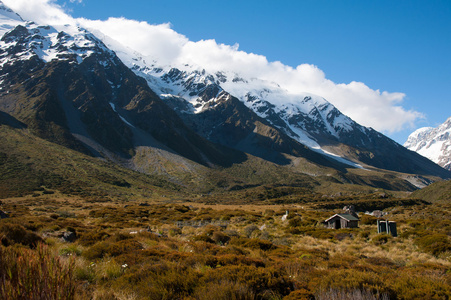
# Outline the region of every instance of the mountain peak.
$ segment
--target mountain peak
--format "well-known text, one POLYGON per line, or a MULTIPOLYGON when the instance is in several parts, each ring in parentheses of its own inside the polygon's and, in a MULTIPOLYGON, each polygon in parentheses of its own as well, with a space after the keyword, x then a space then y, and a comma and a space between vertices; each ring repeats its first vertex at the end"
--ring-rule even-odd
POLYGON ((8 7, 1 1, 0 2, 0 16, 2 23, 4 19, 10 19, 12 20, 24 22, 24 21, 19 14, 15 13, 13 10, 8 7))
POLYGON ((451 170, 451 116, 442 124, 435 128, 431 127, 425 127, 418 129, 412 133, 404 144, 405 147, 409 149, 417 152, 433 161, 446 169, 451 170))
POLYGON ((21 16, 16 13, 11 9, 8 7, 0 0, 0 36, 1 36, 18 25, 25 25, 25 21, 21 18, 21 16))

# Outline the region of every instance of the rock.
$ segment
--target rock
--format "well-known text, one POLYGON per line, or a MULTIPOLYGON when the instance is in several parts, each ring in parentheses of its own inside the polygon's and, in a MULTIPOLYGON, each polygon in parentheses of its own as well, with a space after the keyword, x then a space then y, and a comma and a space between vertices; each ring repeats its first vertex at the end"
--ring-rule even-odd
POLYGON ((354 205, 346 205, 348 206, 344 206, 343 209, 344 212, 351 215, 355 217, 358 217, 357 212, 356 214, 354 205))
POLYGON ((5 212, 0 210, 0 219, 9 218, 9 215, 5 212))
POLYGON ((61 238, 63 241, 68 242, 73 242, 75 241, 77 237, 75 232, 67 231, 65 232, 63 232, 63 234, 61 238))

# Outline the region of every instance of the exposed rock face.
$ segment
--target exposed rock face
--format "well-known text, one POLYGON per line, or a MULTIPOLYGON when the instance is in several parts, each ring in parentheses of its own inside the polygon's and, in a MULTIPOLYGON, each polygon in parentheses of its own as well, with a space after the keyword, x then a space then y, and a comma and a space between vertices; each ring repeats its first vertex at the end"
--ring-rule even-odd
POLYGON ((19 24, 4 34, 0 46, 0 111, 11 119, 16 119, 24 124, 37 135, 46 139, 82 152, 108 157, 114 160, 118 158, 127 159, 134 157, 136 146, 156 146, 203 165, 224 165, 245 159, 245 155, 235 151, 226 150, 206 140, 187 127, 181 119, 152 91, 144 80, 136 75, 122 63, 118 57, 93 35, 82 29, 67 28, 70 34, 56 29, 50 26, 39 26, 33 23, 19 24))
MULTIPOLYGON (((191 66, 185 66, 186 69, 150 67, 138 59, 133 60, 131 67, 136 73, 146 79, 149 85, 194 130, 207 139, 268 159, 269 153, 277 149, 278 153, 293 153, 281 151, 282 146, 295 142, 302 144, 319 153, 326 155, 348 165, 356 166, 363 165, 401 172, 425 175, 432 174, 447 178, 451 174, 413 152, 408 150, 382 134, 372 129, 359 125, 324 99, 315 95, 295 96, 289 95, 275 84, 252 79, 245 79, 236 75, 219 72, 215 74, 209 74, 204 70, 199 70, 191 66), (273 142, 265 144, 252 142, 251 145, 258 145, 257 151, 249 149, 249 135, 244 133, 257 128, 254 123, 256 119, 267 128, 259 131, 259 136, 273 142), (283 135, 283 139, 274 137, 283 135)), ((278 158, 269 160, 276 162, 278 158)))
POLYGON ((442 124, 436 128, 428 127, 421 128, 412 133, 408 138, 404 145, 405 147, 418 153, 428 158, 439 165, 448 170, 451 170, 451 116, 442 124))
MULTIPOLYGON (((260 158, 262 164, 295 167, 305 164, 321 170, 320 175, 335 173, 340 183, 368 184, 372 186, 414 189, 412 185, 404 180, 395 187, 390 176, 381 180, 367 180, 355 174, 346 174, 348 168, 374 167, 415 174, 448 177, 450 173, 417 154, 407 150, 373 129, 361 126, 343 114, 323 98, 308 94, 291 96, 276 84, 224 72, 210 74, 204 70, 188 66, 159 68, 155 64, 149 65, 138 59, 120 58, 98 38, 86 30, 70 26, 51 27, 26 22, 12 12, 0 6, 0 35, 0 124, 22 128, 44 139, 87 154, 102 157, 142 172, 148 172, 152 161, 157 161, 155 169, 164 169, 165 164, 179 172, 195 172, 199 169, 228 167, 247 161, 250 155, 260 158), (126 66, 122 61, 134 61, 126 66)), ((114 181, 116 185, 127 186, 127 182, 114 181)))

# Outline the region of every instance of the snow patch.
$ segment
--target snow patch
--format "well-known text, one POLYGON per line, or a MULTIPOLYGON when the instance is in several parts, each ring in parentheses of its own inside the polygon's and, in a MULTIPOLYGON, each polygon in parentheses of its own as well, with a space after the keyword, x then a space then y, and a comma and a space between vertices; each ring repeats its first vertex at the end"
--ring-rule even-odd
POLYGON ((412 133, 404 144, 405 147, 422 155, 445 168, 449 168, 451 164, 451 117, 437 128, 429 127, 425 127, 418 129, 412 133))
POLYGON ((109 103, 114 112, 116 112, 121 120, 126 124, 133 128, 137 128, 129 122, 117 112, 116 108, 114 103, 111 102, 109 103))

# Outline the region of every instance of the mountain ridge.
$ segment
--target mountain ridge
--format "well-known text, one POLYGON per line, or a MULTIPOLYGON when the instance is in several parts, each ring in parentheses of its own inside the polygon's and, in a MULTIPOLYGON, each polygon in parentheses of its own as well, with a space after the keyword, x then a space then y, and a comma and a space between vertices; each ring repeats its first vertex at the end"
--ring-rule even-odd
POLYGON ((420 128, 410 134, 407 140, 404 144, 405 147, 422 155, 430 159, 447 170, 451 170, 451 117, 436 128, 430 127, 426 127, 420 128))
MULTIPOLYGON (((153 62, 148 65, 143 58, 132 59, 123 54, 122 60, 132 64, 131 68, 138 75, 143 77, 162 99, 169 102, 179 115, 190 115, 203 114, 207 110, 215 108, 218 93, 225 92, 243 102, 246 106, 276 129, 313 150, 341 162, 354 167, 376 167, 395 171, 427 174, 431 172, 436 172, 445 178, 451 176, 447 172, 433 165, 427 160, 413 152, 407 150, 389 138, 372 129, 360 125, 351 119, 345 116, 331 104, 321 97, 310 95, 303 96, 302 100, 297 103, 292 103, 297 96, 288 96, 287 103, 280 106, 274 104, 265 99, 264 95, 273 93, 286 96, 281 88, 275 85, 275 91, 263 87, 259 93, 253 91, 254 94, 241 92, 241 99, 223 87, 228 78, 224 72, 209 74, 204 69, 198 70, 190 66, 185 66, 192 71, 183 71, 173 67, 160 68, 153 62)), ((258 79, 247 80, 235 74, 231 85, 237 83, 241 85, 258 79)))
POLYGON ((280 184, 297 180, 310 187, 334 184, 351 184, 392 189, 415 190, 413 183, 406 178, 431 177, 423 182, 449 176, 447 172, 418 155, 409 152, 379 133, 359 125, 342 114, 323 98, 306 94, 299 105, 290 102, 281 109, 262 96, 269 94, 283 95, 283 91, 271 83, 275 90, 263 89, 259 95, 247 93, 246 101, 228 92, 222 85, 228 82, 241 85, 251 82, 261 89, 261 81, 234 76, 230 81, 225 73, 209 74, 201 69, 188 72, 174 68, 161 69, 155 65, 127 66, 122 62, 139 62, 139 58, 121 58, 101 40, 89 31, 68 25, 56 27, 15 19, 9 23, 16 25, 5 31, 0 43, 0 120, 8 126, 13 125, 46 140, 91 156, 109 160, 127 168, 149 174, 164 175, 169 181, 186 187, 203 186, 207 191, 221 188, 225 190, 264 184, 273 178, 280 184), (347 135, 363 139, 366 133, 372 133, 365 138, 374 144, 368 149, 343 143, 339 140, 345 129, 347 135), (384 151, 399 147, 402 151, 384 161, 384 151), (311 140, 302 144, 302 133, 311 140), (311 145, 320 141, 323 145, 318 149, 311 145), (289 109, 298 110, 294 115, 289 109))

